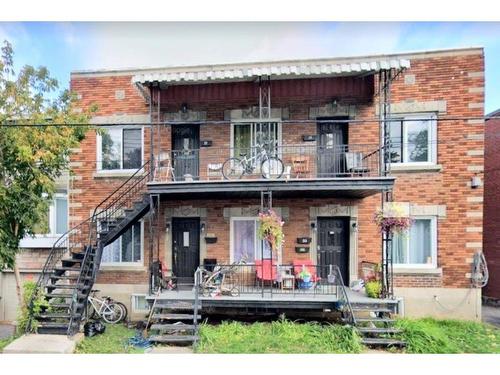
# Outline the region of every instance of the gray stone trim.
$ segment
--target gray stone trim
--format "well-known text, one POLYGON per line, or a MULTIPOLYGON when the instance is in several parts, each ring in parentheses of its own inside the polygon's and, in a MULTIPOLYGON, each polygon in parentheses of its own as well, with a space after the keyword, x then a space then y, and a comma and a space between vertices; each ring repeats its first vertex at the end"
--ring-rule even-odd
POLYGON ((484 87, 470 87, 468 90, 469 93, 483 93, 484 91, 484 87))
MULTIPOLYGON (((392 103, 390 106, 390 110, 392 114, 408 114, 413 113, 436 112, 442 114, 447 112, 447 100, 425 101, 419 101, 407 100, 402 102, 396 103, 392 103)), ((377 116, 379 112, 378 105, 375 109, 377 116)))
POLYGON ((166 220, 169 220, 173 217, 179 217, 183 218, 194 217, 199 217, 202 219, 207 217, 207 208, 201 208, 190 206, 180 206, 178 207, 169 207, 165 208, 165 214, 166 220))
MULTIPOLYGON (((411 216, 436 216, 440 219, 446 218, 446 214, 447 206, 445 205, 422 205, 416 204, 409 202, 404 202, 391 202, 399 208, 403 210, 404 214, 411 216)), ((386 205, 390 205, 390 203, 386 203, 386 205)))
POLYGON ((466 136, 465 136, 467 140, 477 140, 481 141, 484 140, 484 134, 466 134, 466 136))
POLYGON ((163 114, 163 120, 167 122, 170 121, 202 121, 206 120, 207 116, 207 112, 205 111, 198 111, 188 110, 187 112, 183 113, 182 111, 174 112, 168 112, 163 114))
POLYGON ((141 124, 146 123, 150 123, 150 119, 149 114, 114 114, 116 115, 100 116, 94 116, 90 121, 91 124, 133 124, 137 123, 141 124))
POLYGON ((469 109, 475 109, 484 108, 484 103, 482 102, 477 102, 473 103, 469 103, 468 106, 469 109))
POLYGON ((484 77, 484 71, 478 71, 476 72, 468 72, 467 75, 469 78, 477 78, 484 77))
POLYGON ((332 204, 328 205, 316 207, 310 207, 310 219, 314 220, 318 217, 341 216, 346 216, 357 218, 358 214, 358 206, 345 206, 337 204, 332 204))
MULTIPOLYGON (((242 109, 224 110, 224 121, 243 120, 247 119, 251 120, 255 120, 259 119, 259 106, 254 106, 242 109)), ((271 108, 271 118, 276 119, 289 120, 289 108, 271 108)))
MULTIPOLYGON (((260 211, 260 206, 256 205, 250 205, 252 206, 238 207, 225 207, 223 210, 223 217, 227 222, 232 217, 257 217, 260 211)), ((289 207, 273 207, 273 209, 286 222, 289 218, 289 207)))
POLYGON ((346 116, 352 118, 356 116, 356 105, 352 104, 344 104, 336 103, 338 104, 330 103, 323 106, 315 107, 311 107, 309 110, 309 119, 315 119, 323 117, 335 117, 346 116))

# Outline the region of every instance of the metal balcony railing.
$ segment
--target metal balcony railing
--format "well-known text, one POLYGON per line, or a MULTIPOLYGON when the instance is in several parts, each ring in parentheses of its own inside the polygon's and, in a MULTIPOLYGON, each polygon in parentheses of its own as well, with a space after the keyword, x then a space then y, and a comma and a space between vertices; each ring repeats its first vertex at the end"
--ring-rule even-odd
POLYGON ((306 145, 291 145, 279 146, 272 144, 267 145, 245 148, 222 148, 208 147, 197 149, 169 150, 160 152, 156 159, 156 166, 153 180, 157 182, 204 181, 259 179, 304 179, 327 178, 380 177, 380 147, 375 144, 357 144, 326 146, 306 145))

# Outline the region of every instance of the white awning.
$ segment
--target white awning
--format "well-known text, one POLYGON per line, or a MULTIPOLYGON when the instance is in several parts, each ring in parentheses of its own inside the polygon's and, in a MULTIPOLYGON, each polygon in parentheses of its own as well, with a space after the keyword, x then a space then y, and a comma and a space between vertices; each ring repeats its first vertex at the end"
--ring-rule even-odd
POLYGON ((279 79, 302 78, 359 75, 367 74, 381 70, 392 68, 400 69, 410 67, 410 60, 406 59, 357 60, 341 61, 334 59, 322 59, 318 60, 303 60, 249 64, 239 64, 170 68, 147 71, 142 72, 133 76, 132 83, 164 82, 170 84, 183 84, 240 81, 252 81, 261 76, 270 76, 279 79))

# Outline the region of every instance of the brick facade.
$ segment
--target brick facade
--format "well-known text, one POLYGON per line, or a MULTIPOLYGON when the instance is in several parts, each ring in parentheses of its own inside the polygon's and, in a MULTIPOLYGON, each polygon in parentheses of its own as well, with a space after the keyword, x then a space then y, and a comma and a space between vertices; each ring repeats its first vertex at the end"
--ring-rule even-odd
MULTIPOLYGON (((482 49, 456 51, 426 53, 402 56, 411 60, 411 67, 392 84, 391 104, 407 109, 404 113, 419 112, 427 105, 439 102, 437 140, 437 168, 430 170, 392 172, 396 178, 394 200, 421 206, 445 206, 446 215, 438 219, 437 251, 439 272, 432 274, 398 273, 395 279, 397 287, 426 287, 467 288, 470 284, 470 261, 475 251, 481 250, 482 232, 473 228, 482 228, 483 188, 470 189, 471 177, 477 174, 482 177, 484 141, 484 125, 481 121, 447 120, 442 118, 479 117, 483 116, 484 90, 484 59, 482 49)), ((346 78, 316 78, 314 83, 324 81, 322 87, 300 79, 279 82, 281 90, 272 100, 272 108, 288 108, 290 120, 308 120, 311 108, 329 105, 334 97, 343 105, 352 105, 355 120, 370 119, 371 121, 349 125, 348 143, 379 144, 379 123, 373 120, 377 113, 377 101, 372 94, 376 85, 373 79, 363 79, 362 84, 346 78)), ((287 207, 290 213, 284 229, 287 240, 283 253, 283 262, 308 254, 294 254, 294 241, 296 237, 311 235, 309 208, 334 204, 357 207, 358 230, 356 234, 357 264, 363 261, 380 262, 380 236, 373 220, 373 213, 380 205, 380 193, 363 199, 311 199, 277 200, 273 202, 276 207, 287 207)), ((149 115, 149 108, 144 99, 131 83, 131 73, 72 74, 71 89, 79 95, 81 108, 97 102, 99 109, 97 116, 149 115)), ((162 112, 178 112, 181 103, 187 102, 190 110, 206 112, 206 120, 224 120, 225 111, 258 106, 258 94, 246 83, 178 87, 164 94, 162 112)), ((122 182, 124 178, 98 176, 96 172, 96 135, 91 131, 72 158, 74 174, 69 192, 71 224, 86 219, 94 207, 122 182)), ((244 207, 260 204, 256 201, 222 200, 213 201, 192 200, 162 203, 161 222, 165 224, 165 207, 188 206, 207 209, 207 232, 217 233, 217 244, 206 244, 206 257, 229 259, 229 223, 223 214, 224 207, 244 207)), ((145 243, 144 267, 137 270, 101 271, 98 282, 122 284, 147 283, 148 247, 145 243)), ((212 149, 230 146, 230 124, 200 124, 200 139, 212 139, 212 149)), ((301 139, 303 134, 316 134, 316 124, 311 122, 298 124, 288 123, 282 125, 282 144, 305 144, 301 139)), ((162 128, 162 149, 170 149, 170 127, 162 128)), ((149 129, 145 128, 144 158, 149 156, 149 129)), ((160 248, 163 253, 167 247, 166 239, 163 235, 160 248)))
MULTIPOLYGON (((485 174, 484 187, 485 191, 484 204, 484 251, 488 265, 490 278, 489 282, 484 291, 484 295, 496 299, 500 299, 500 233, 497 220, 500 207, 500 145, 498 141, 500 136, 500 119, 492 119, 486 121, 485 130, 485 148, 484 152, 485 158, 485 174)), ((499 116, 500 112, 497 111, 490 115, 499 116)))

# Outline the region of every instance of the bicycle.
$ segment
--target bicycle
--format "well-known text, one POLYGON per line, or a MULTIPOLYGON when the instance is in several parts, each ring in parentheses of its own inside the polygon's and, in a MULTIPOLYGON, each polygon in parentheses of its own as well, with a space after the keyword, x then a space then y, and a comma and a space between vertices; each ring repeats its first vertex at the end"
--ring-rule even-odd
POLYGON ((246 153, 240 153, 241 158, 231 157, 224 161, 222 168, 223 177, 230 180, 241 179, 243 175, 252 175, 259 160, 260 162, 260 173, 264 179, 276 179, 282 177, 284 170, 284 165, 281 159, 275 155, 269 155, 267 149, 270 144, 269 142, 264 145, 258 144, 255 149, 255 155, 248 157, 246 153))
POLYGON ((120 322, 125 319, 126 315, 123 304, 115 302, 109 297, 105 296, 101 299, 95 295, 100 290, 92 290, 87 300, 86 316, 88 320, 93 319, 97 315, 101 318, 106 322, 111 324, 115 324, 120 322))

